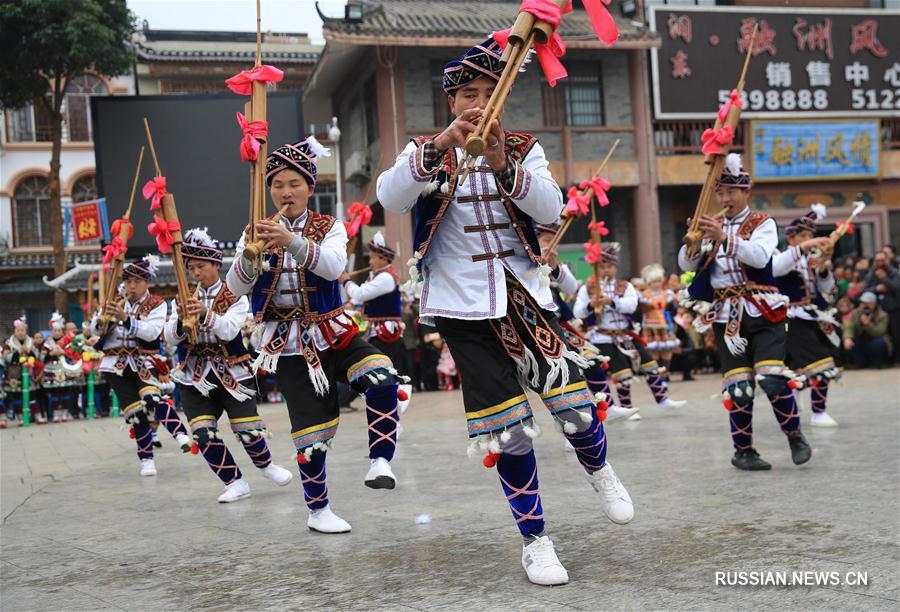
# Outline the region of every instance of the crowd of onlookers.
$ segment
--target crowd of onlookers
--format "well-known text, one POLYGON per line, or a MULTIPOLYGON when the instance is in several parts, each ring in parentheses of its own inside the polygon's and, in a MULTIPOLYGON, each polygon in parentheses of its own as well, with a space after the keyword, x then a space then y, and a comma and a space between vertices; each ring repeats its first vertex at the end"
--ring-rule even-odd
MULTIPOLYGON (((831 262, 836 283, 831 302, 836 306, 834 315, 841 341, 834 351, 838 365, 848 368, 882 368, 900 360, 900 276, 900 266, 894 246, 886 246, 871 258, 845 257, 831 262)), ((33 364, 30 370, 37 383, 32 382, 32 419, 38 423, 85 417, 88 411, 86 368, 81 376, 56 386, 41 378, 43 365, 54 352, 46 348, 45 332, 30 333, 20 325, 3 345, 0 361, 4 383, 0 398, 9 417, 17 419, 10 386, 11 375, 22 370, 20 360, 33 357, 33 364)), ((418 301, 405 302, 403 313, 404 329, 402 339, 405 350, 405 363, 397 365, 411 376, 414 389, 430 391, 457 389, 462 384, 452 356, 446 344, 434 328, 418 324, 418 301)), ((681 305, 682 278, 673 273, 665 279, 664 288, 671 298, 665 312, 672 336, 678 340, 678 347, 661 360, 670 372, 680 373, 682 380, 692 380, 694 374, 714 372, 720 370, 713 332, 699 333, 693 326, 694 312, 681 305)), ((109 415, 112 402, 108 387, 94 365, 95 377, 95 415, 109 415)), ((281 398, 274 383, 274 376, 262 374, 259 381, 260 400, 277 401, 281 398)), ((92 344, 91 339, 69 322, 62 338, 76 340, 71 346, 92 344)), ((354 395, 350 388, 342 385, 341 404, 347 406, 354 395)), ((647 288, 643 278, 630 279, 639 293, 647 288)), ((641 324, 641 308, 635 312, 635 324, 641 324)), ((81 356, 70 354, 65 358, 72 363, 81 356)), ((247 344, 253 347, 248 329, 247 344)), ((177 405, 176 390, 173 395, 177 405)))

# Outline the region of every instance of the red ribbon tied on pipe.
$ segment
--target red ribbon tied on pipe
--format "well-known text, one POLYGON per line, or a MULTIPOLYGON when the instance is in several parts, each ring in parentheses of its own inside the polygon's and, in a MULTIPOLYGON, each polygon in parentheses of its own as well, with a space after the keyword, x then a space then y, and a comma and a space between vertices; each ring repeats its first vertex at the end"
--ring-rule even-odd
POLYGON ((600 243, 588 242, 583 244, 583 247, 586 253, 585 258, 586 262, 593 265, 599 262, 602 254, 602 247, 600 243))
POLYGON ((283 79, 284 75, 283 71, 271 65, 261 65, 248 70, 243 71, 225 81, 228 88, 235 93, 243 95, 250 95, 252 90, 252 81, 263 81, 267 83, 275 83, 279 82, 283 79))
POLYGON ((268 133, 268 123, 265 121, 248 121, 242 113, 238 112, 236 113, 238 124, 240 125, 243 135, 240 145, 240 153, 241 157, 244 162, 257 161, 259 152, 261 146, 258 137, 266 137, 268 133))
MULTIPOLYGON (((527 12, 539 20, 550 24, 555 28, 547 43, 535 43, 534 48, 543 71, 551 87, 555 87, 558 80, 567 76, 567 72, 559 59, 566 53, 566 46, 557 32, 563 14, 571 13, 572 7, 571 0, 567 4, 563 9, 550 0, 523 0, 520 6, 519 12, 527 12)), ((619 34, 613 18, 604 5, 608 5, 611 0, 582 0, 596 36, 607 45, 612 45, 617 39, 619 34)), ((493 38, 505 49, 509 39, 510 29, 493 32, 493 38)))
POLYGON ((731 106, 734 105, 738 108, 743 108, 744 106, 739 92, 734 88, 730 93, 728 99, 719 110, 717 115, 720 121, 724 122, 726 119, 731 106))
POLYGON ((589 213, 590 198, 582 193, 576 186, 571 186, 567 193, 567 204, 565 210, 566 214, 570 216, 583 216, 589 213))
POLYGON ((608 206, 610 203, 607 193, 612 187, 610 182, 600 177, 597 177, 590 180, 582 181, 579 185, 580 189, 585 190, 589 188, 593 190, 594 195, 597 199, 599 205, 602 207, 608 206))
POLYGON ((349 227, 347 232, 349 237, 356 236, 362 226, 368 225, 371 221, 373 213, 370 207, 359 202, 352 202, 348 210, 350 218, 349 227))
POLYGON ((168 193, 166 189, 166 176, 156 176, 145 184, 142 189, 142 194, 145 199, 149 199, 152 198, 150 210, 160 210, 162 198, 168 193))
POLYGON ((124 242, 119 236, 115 236, 110 243, 102 248, 103 254, 102 265, 104 270, 109 270, 111 266, 111 262, 117 257, 125 252, 127 248, 124 242))
POLYGON ((704 155, 721 155, 721 145, 731 145, 734 138, 734 132, 731 124, 727 124, 717 130, 710 128, 704 131, 701 136, 701 140, 703 144, 701 150, 704 155))
POLYGON ((609 229, 605 226, 605 222, 601 220, 602 221, 591 222, 587 225, 590 232, 597 232, 601 236, 605 236, 609 234, 609 229))
POLYGON ((114 236, 119 236, 123 224, 127 224, 128 228, 127 240, 132 238, 134 230, 133 226, 128 219, 124 218, 120 218, 115 220, 112 224, 110 229, 110 233, 114 236))
MULTIPOLYGON (((854 226, 851 222, 847 227, 846 234, 853 234, 854 232, 854 226)), ((845 222, 838 222, 837 221, 836 226, 838 229, 842 228, 845 224, 845 222)))
POLYGON ((148 225, 148 230, 150 234, 156 238, 157 244, 160 252, 165 254, 170 252, 171 248, 174 243, 174 238, 171 232, 180 231, 181 227, 179 221, 169 221, 155 214, 154 221, 148 225))

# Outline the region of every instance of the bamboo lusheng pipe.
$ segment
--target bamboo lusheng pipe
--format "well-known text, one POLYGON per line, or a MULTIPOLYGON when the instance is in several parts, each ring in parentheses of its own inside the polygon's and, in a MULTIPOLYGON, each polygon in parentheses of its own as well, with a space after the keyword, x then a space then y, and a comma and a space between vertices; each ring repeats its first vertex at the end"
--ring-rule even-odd
MULTIPOLYGON (((105 297, 100 305, 101 307, 107 303, 112 303, 115 299, 117 288, 122 274, 127 249, 123 249, 114 259, 112 272, 108 278, 104 278, 104 272, 101 265, 101 292, 105 297)), ((128 206, 121 220, 118 237, 123 245, 127 246, 129 235, 133 233, 133 227, 130 221, 130 216, 137 190, 145 148, 141 146, 128 206)), ((99 321, 102 326, 107 326, 111 318, 107 313, 101 312, 99 321)))
MULTIPOLYGON (((181 247, 183 240, 182 231, 178 229, 171 232, 172 236, 171 254, 176 280, 178 299, 185 304, 190 293, 181 247)), ((161 211, 163 219, 170 224, 176 223, 180 225, 174 198, 171 193, 166 193, 161 202, 161 211)), ((197 322, 195 316, 186 316, 182 323, 182 327, 191 342, 195 343, 197 339, 197 322)), ((144 121, 145 129, 157 177, 162 176, 148 120, 145 116, 144 121)))
MULTIPOLYGON (((715 186, 721 175, 725 159, 728 153, 728 145, 720 145, 720 153, 706 156, 704 160, 709 167, 707 175, 688 231, 683 238, 689 258, 699 254, 703 232, 699 230, 699 223, 703 216, 708 216, 711 209, 715 191, 715 186)), ((752 57, 756 34, 759 26, 758 21, 754 26, 750 39, 740 77, 736 89, 739 95, 743 92, 750 59, 752 57)), ((727 124, 736 132, 740 120, 741 108, 733 103, 729 108, 724 122, 717 116, 713 129, 718 130, 727 124)))
MULTIPOLYGON (((267 243, 264 240, 258 239, 245 245, 244 251, 242 253, 243 257, 249 260, 257 260, 261 255, 264 250, 267 243)), ((273 221, 279 221, 284 215, 290 204, 285 204, 276 214, 273 218, 273 221)))
MULTIPOLYGON (((547 249, 548 254, 554 251, 560 242, 562 238, 573 222, 576 216, 563 212, 564 220, 547 249)), ((601 174, 620 142, 620 139, 616 139, 596 172, 593 176, 592 181, 601 177, 601 174)), ((581 196, 587 196, 592 199, 595 195, 592 187, 588 187, 581 196)), ((593 201, 592 203, 592 212, 593 210, 593 201)))
MULTIPOLYGON (((547 42, 554 32, 554 26, 545 22, 537 20, 534 16, 527 13, 519 13, 511 31, 510 36, 501 58, 504 67, 500 78, 484 110, 475 131, 468 136, 465 145, 465 153, 457 168, 454 178, 460 177, 459 182, 464 181, 472 169, 475 159, 485 151, 487 139, 494 121, 498 119, 502 112, 514 81, 535 42, 547 42)), ((551 0, 562 9, 566 7, 568 0, 551 0)))
POLYGON ((348 273, 350 277, 354 276, 369 272, 372 270, 372 266, 368 266, 348 273))

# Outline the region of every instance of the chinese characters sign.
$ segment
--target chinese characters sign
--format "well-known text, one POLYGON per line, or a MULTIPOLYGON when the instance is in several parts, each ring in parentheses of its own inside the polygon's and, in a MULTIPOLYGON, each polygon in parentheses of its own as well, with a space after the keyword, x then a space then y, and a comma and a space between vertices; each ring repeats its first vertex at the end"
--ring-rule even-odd
POLYGON ((820 180, 879 177, 879 141, 880 123, 878 119, 862 119, 858 120, 826 120, 814 121, 792 120, 757 120, 751 122, 751 154, 750 170, 753 180, 758 182, 794 180, 820 180))
POLYGON ((831 116, 847 115, 900 116, 900 13, 886 10, 849 10, 753 8, 651 7, 651 25, 660 35, 662 46, 652 51, 655 115, 657 119, 709 119, 736 85, 755 24, 759 21, 744 93, 744 117, 831 116))
POLYGON ((106 233, 103 220, 105 215, 105 198, 76 204, 66 211, 71 223, 76 243, 82 243, 100 240, 106 233))

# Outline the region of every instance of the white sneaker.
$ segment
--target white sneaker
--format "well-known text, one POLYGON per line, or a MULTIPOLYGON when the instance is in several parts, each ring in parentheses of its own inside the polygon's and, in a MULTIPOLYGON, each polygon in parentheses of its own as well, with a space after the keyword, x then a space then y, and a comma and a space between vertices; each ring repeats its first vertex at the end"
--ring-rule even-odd
POLYGON ((291 482, 293 475, 290 471, 281 466, 271 463, 260 470, 263 476, 269 479, 279 486, 284 486, 291 482))
POLYGON ((316 510, 310 511, 307 525, 310 530, 322 533, 346 533, 351 531, 351 525, 331 511, 329 504, 323 508, 316 510))
POLYGON ((619 524, 627 524, 633 519, 634 513, 633 503, 626 489, 616 475, 611 465, 607 462, 604 467, 592 474, 585 472, 587 478, 592 487, 600 496, 601 504, 606 515, 612 522, 619 524))
POLYGON ((394 489, 396 485, 396 478, 391 470, 389 462, 385 459, 380 457, 372 460, 370 469, 365 477, 365 485, 374 489, 394 489))
POLYGON ((218 503, 231 503, 250 496, 251 494, 249 485, 242 477, 225 486, 223 492, 218 498, 218 503))
POLYGON ((811 413, 810 426, 832 428, 838 426, 838 422, 825 412, 817 413, 811 413))
POLYGON ((549 536, 534 537, 532 542, 523 546, 522 557, 522 564, 531 583, 548 586, 566 584, 569 580, 567 572, 557 557, 553 544, 549 536))
POLYGON ((638 421, 642 420, 642 419, 641 415, 637 412, 636 412, 627 418, 628 421, 638 421))
POLYGON ((678 408, 683 406, 688 402, 685 400, 673 400, 667 397, 666 399, 658 403, 659 408, 671 409, 678 408))
POLYGON ((603 425, 607 425, 618 420, 632 416, 636 416, 638 412, 638 408, 626 408, 613 404, 612 404, 607 407, 606 414, 606 418, 603 425))
POLYGON ((157 475, 157 471, 155 465, 154 459, 141 459, 140 476, 144 477, 155 476, 157 475))
POLYGON ((179 445, 183 453, 187 453, 191 451, 193 440, 187 435, 183 433, 178 433, 175 437, 176 441, 179 445))

